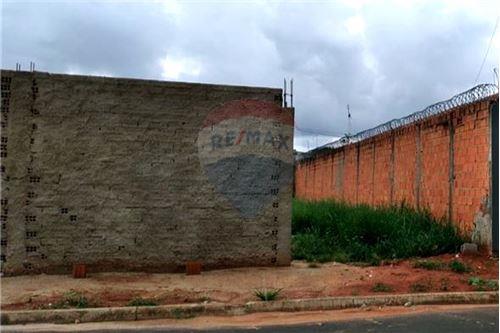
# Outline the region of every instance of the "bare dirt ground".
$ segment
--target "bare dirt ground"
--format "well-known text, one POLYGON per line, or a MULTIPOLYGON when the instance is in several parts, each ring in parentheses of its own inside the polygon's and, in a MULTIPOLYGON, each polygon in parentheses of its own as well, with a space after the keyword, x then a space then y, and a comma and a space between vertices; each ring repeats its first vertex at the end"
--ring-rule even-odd
POLYGON ((485 257, 463 257, 457 258, 453 255, 443 255, 425 260, 439 260, 446 263, 456 259, 466 263, 473 271, 466 273, 456 273, 447 268, 443 270, 430 270, 413 268, 413 259, 379 266, 362 267, 337 263, 328 263, 313 267, 306 262, 294 261, 290 267, 278 267, 240 268, 202 272, 201 275, 130 273, 101 273, 91 274, 85 279, 74 279, 68 275, 42 275, 7 277, 1 278, 1 309, 6 310, 49 308, 61 300, 68 291, 73 290, 80 292, 89 299, 90 306, 125 306, 132 298, 139 297, 152 299, 159 304, 172 304, 202 302, 219 302, 237 304, 258 300, 253 293, 256 288, 284 288, 280 294, 281 299, 311 298, 335 296, 351 296, 377 294, 424 292, 470 291, 477 290, 468 284, 469 277, 480 277, 484 279, 498 279, 498 259, 485 257), (390 287, 390 291, 381 292, 373 289, 378 282, 390 287))

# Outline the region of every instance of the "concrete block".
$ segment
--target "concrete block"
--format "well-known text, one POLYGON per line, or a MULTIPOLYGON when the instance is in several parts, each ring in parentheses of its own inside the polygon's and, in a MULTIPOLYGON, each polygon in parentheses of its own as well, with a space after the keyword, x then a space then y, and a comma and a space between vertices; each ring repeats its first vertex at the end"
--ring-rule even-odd
POLYGON ((471 243, 465 243, 461 245, 460 252, 464 255, 478 255, 479 253, 477 244, 471 243))

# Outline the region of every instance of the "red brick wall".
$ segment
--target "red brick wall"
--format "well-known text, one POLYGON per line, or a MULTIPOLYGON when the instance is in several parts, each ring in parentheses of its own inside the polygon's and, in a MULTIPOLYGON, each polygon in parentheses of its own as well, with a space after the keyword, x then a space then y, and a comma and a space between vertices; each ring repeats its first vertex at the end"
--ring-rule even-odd
POLYGON ((342 182, 343 180, 343 186, 344 200, 351 203, 356 203, 357 181, 357 149, 353 144, 344 148, 345 152, 344 164, 342 182))
POLYGON ((476 213, 481 210, 481 206, 484 205, 484 198, 488 195, 490 182, 489 173, 489 165, 484 161, 488 161, 490 152, 489 123, 489 113, 487 103, 482 103, 455 113, 454 157, 455 177, 452 199, 453 203, 452 208, 452 219, 458 222, 462 230, 470 233, 473 227, 472 222, 476 213))
POLYGON ((416 186, 417 178, 416 166, 417 162, 417 126, 412 126, 410 127, 395 131, 394 136, 394 161, 393 165, 394 173, 394 178, 392 187, 393 195, 393 202, 397 203, 404 202, 414 207, 418 206, 416 198, 417 190, 416 186))
POLYGON ((391 193, 392 163, 392 137, 389 135, 385 135, 378 137, 375 141, 375 149, 374 172, 374 183, 373 185, 374 201, 371 203, 377 205, 391 202, 391 193))
POLYGON ((298 162, 295 177, 297 198, 310 200, 331 199, 346 201, 352 203, 365 203, 374 205, 406 202, 410 206, 428 209, 436 217, 450 218, 466 235, 471 235, 474 225, 474 217, 478 211, 484 211, 489 192, 489 156, 490 152, 489 107, 491 99, 451 110, 443 114, 431 117, 417 123, 330 151, 318 153, 312 158, 298 162))
POLYGON ((373 154, 373 146, 372 142, 367 142, 359 146, 358 183, 358 191, 357 202, 360 203, 370 204, 372 200, 372 192, 373 184, 372 179, 373 173, 372 171, 374 155, 373 154))
MULTIPOLYGON (((447 217, 448 211, 449 187, 449 177, 450 172, 449 167, 450 141, 449 131, 450 127, 447 120, 440 117, 427 121, 421 125, 421 130, 420 134, 421 142, 421 162, 420 201, 420 206, 427 208, 437 217, 447 217)), ((487 163, 487 160, 483 162, 487 163)))

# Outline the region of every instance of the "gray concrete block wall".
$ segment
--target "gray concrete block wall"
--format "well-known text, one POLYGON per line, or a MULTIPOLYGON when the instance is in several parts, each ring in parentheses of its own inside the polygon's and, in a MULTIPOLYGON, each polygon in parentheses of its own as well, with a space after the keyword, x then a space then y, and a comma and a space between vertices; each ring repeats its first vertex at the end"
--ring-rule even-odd
POLYGON ((2 70, 2 269, 5 274, 19 274, 35 272, 66 272, 75 263, 87 263, 91 271, 132 270, 163 271, 180 271, 187 260, 200 260, 206 269, 250 265, 287 265, 290 261, 290 235, 293 162, 293 110, 281 108, 281 89, 272 89, 49 74, 2 70), (221 145, 212 145, 220 137, 224 138, 221 145), (262 133, 258 143, 253 135, 262 133))

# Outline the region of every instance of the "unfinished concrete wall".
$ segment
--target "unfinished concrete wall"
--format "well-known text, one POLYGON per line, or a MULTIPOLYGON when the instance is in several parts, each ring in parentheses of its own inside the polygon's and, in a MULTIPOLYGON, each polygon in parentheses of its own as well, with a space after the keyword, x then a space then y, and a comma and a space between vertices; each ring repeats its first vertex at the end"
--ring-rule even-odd
POLYGON ((449 219, 455 223, 464 234, 481 244, 491 247, 490 184, 490 131, 489 127, 490 105, 498 97, 492 96, 479 102, 457 108, 398 129, 386 132, 359 142, 331 150, 320 151, 312 157, 299 162, 295 167, 296 193, 297 198, 312 200, 327 199, 343 200, 351 203, 382 204, 394 204, 404 202, 414 207, 429 209, 436 217, 449 219), (322 188, 316 181, 314 187, 310 186, 311 173, 324 184, 322 188), (332 174, 336 174, 334 183, 330 178, 332 174))
POLYGON ((281 108, 281 90, 275 89, 195 84, 6 71, 2 71, 2 193, 2 269, 6 274, 67 271, 74 262, 87 263, 90 270, 128 270, 179 271, 188 260, 200 260, 206 268, 252 265, 287 265, 290 260, 290 222, 293 168, 293 110, 281 108))

